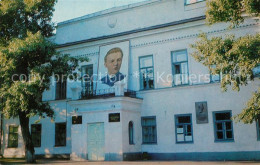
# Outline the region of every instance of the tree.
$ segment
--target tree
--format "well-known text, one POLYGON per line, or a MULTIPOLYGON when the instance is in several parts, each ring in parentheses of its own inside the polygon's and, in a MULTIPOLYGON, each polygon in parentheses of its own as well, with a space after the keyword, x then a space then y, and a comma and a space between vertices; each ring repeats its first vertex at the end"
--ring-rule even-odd
MULTIPOLYGON (((259 78, 254 72, 254 68, 260 67, 260 34, 256 33, 255 35, 247 35, 240 37, 236 37, 233 35, 229 35, 225 37, 208 37, 205 33, 199 36, 200 40, 191 46, 195 49, 195 52, 191 55, 198 61, 209 68, 212 74, 222 74, 221 87, 225 92, 228 85, 231 85, 233 90, 238 90, 239 92, 241 86, 246 85, 251 81, 259 78)), ((210 0, 207 1, 206 22, 210 25, 220 22, 231 22, 230 29, 242 23, 246 17, 254 17, 259 20, 260 4, 260 0, 210 0)), ((253 94, 251 100, 250 98, 246 106, 241 113, 234 117, 237 121, 241 121, 245 123, 251 123, 258 119, 260 114, 260 86, 253 94)))
POLYGON ((73 58, 68 55, 62 55, 55 51, 55 45, 46 38, 53 36, 54 25, 51 21, 56 0, 0 0, 0 100, 4 99, 0 104, 0 109, 6 118, 15 117, 19 117, 25 149, 25 154, 27 162, 35 162, 34 149, 31 136, 29 129, 29 118, 36 115, 40 116, 40 118, 53 117, 55 114, 47 102, 42 102, 42 93, 49 88, 51 79, 52 73, 66 75, 72 72, 73 68, 77 66, 79 61, 86 60, 73 58))

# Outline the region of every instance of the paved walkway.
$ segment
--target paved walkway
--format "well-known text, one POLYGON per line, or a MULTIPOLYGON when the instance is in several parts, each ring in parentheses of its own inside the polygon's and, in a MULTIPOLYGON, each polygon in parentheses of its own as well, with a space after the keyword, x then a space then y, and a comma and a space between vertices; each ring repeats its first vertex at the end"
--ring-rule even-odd
MULTIPOLYGON (((66 165, 84 165, 82 164, 91 165, 223 165, 221 164, 230 165, 238 165, 251 164, 255 165, 258 164, 260 165, 260 162, 258 161, 234 161, 220 162, 198 161, 132 161, 112 162, 100 162, 80 161, 60 160, 47 160, 43 159, 45 160, 37 160, 37 164, 48 165, 53 165, 57 164, 61 165, 65 164, 66 165)), ((22 164, 26 164, 24 160, 20 159, 0 159, 0 164, 22 164)))

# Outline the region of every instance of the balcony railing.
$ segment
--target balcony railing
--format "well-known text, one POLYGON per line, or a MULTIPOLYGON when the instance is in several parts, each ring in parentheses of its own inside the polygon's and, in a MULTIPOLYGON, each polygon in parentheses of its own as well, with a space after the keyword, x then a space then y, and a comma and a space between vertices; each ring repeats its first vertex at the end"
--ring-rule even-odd
MULTIPOLYGON (((113 88, 111 88, 109 89, 92 90, 83 90, 81 93, 81 99, 89 99, 102 98, 111 97, 115 97, 115 89, 113 88)), ((131 90, 127 89, 124 89, 124 96, 134 98, 136 98, 136 91, 131 90)))

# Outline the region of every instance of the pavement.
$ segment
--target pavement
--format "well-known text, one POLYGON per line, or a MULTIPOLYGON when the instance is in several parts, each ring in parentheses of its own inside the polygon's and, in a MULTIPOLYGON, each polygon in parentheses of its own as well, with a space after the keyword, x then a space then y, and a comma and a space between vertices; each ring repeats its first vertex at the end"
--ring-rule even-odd
MULTIPOLYGON (((38 159, 36 164, 43 165, 69 165, 223 165, 221 164, 230 165, 242 165, 246 164, 253 165, 259 164, 260 165, 260 161, 220 161, 216 162, 210 161, 124 161, 120 162, 110 161, 95 162, 87 161, 80 161, 64 160, 40 159, 39 161, 38 159)), ((10 164, 14 165, 19 164, 26 164, 25 160, 23 159, 0 159, 0 164, 10 164)))

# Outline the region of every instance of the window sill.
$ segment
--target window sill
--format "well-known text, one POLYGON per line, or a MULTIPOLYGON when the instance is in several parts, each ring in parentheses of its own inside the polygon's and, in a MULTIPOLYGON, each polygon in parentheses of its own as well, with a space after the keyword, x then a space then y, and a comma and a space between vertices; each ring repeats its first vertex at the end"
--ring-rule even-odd
POLYGON ((66 145, 62 146, 60 145, 56 145, 53 147, 66 147, 66 145))
POLYGON ((14 148, 12 149, 18 148, 18 146, 16 147, 12 147, 8 146, 7 148, 11 148, 9 149, 14 148))
POLYGON ((223 143, 221 142, 225 143, 228 142, 226 143, 232 142, 236 142, 233 140, 216 140, 213 142, 218 143, 223 143))
POLYGON ((142 145, 157 145, 157 142, 153 142, 155 143, 142 143, 142 145))
POLYGON ((194 142, 192 141, 188 142, 176 142, 176 144, 194 144, 194 142))

